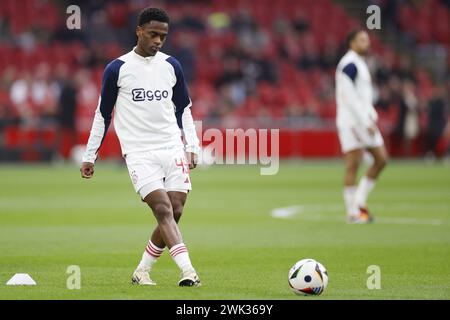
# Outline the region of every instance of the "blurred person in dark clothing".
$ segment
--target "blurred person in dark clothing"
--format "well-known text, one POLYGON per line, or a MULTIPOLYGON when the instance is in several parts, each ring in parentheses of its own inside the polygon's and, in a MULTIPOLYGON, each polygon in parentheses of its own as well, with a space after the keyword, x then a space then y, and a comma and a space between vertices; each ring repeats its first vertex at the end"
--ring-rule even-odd
POLYGON ((184 67, 184 73, 186 81, 189 83, 195 78, 195 67, 196 63, 195 58, 195 38, 193 34, 185 32, 187 33, 179 33, 172 37, 172 41, 171 46, 168 46, 170 53, 177 57, 179 61, 184 67))
POLYGON ((446 125, 447 121, 447 103, 446 90, 444 85, 439 85, 435 88, 434 93, 428 104, 428 117, 426 133, 426 142, 425 149, 426 155, 435 156, 439 156, 437 148, 438 144, 440 140, 443 135, 446 125))
POLYGON ((297 10, 295 14, 295 16, 292 22, 292 25, 295 31, 300 35, 310 29, 310 26, 307 18, 305 12, 302 10, 297 10))
POLYGON ((396 137, 399 144, 397 148, 405 148, 403 152, 407 155, 411 155, 412 141, 419 135, 419 125, 418 102, 415 92, 415 86, 414 82, 408 80, 403 82, 400 94, 397 102, 399 110, 397 124, 393 133, 396 137))
POLYGON ((58 83, 60 87, 60 93, 58 103, 57 117, 58 127, 56 142, 56 150, 58 158, 67 159, 69 158, 72 147, 76 144, 76 117, 77 95, 76 84, 70 79, 67 67, 61 67, 58 71, 58 83))

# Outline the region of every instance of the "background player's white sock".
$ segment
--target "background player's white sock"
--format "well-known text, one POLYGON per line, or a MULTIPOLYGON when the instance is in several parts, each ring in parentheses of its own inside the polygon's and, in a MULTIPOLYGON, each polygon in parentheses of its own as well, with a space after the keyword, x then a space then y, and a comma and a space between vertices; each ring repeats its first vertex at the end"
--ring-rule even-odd
POLYGON ((346 211, 348 215, 355 215, 359 212, 356 210, 355 199, 355 195, 357 188, 354 184, 353 186, 345 186, 344 188, 343 195, 346 207, 346 211))
POLYGON ((366 204, 369 193, 373 190, 376 181, 366 176, 363 176, 360 181, 355 195, 355 202, 358 207, 366 207, 366 204))
POLYGON ((170 253, 173 259, 180 269, 183 271, 190 269, 194 269, 190 260, 187 248, 184 244, 185 243, 181 243, 176 245, 175 245, 170 248, 170 253))
POLYGON ((162 254, 164 252, 164 248, 160 248, 154 245, 151 240, 150 240, 142 256, 142 258, 138 266, 139 269, 144 268, 151 268, 153 265, 162 254))

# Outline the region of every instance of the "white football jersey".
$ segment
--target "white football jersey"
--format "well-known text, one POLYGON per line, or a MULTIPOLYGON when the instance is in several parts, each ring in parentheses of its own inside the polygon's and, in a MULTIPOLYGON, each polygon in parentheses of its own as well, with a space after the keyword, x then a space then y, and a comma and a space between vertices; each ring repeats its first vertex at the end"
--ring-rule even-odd
POLYGON ((346 128, 353 127, 366 128, 377 121, 377 113, 373 106, 373 91, 370 73, 367 65, 364 59, 353 50, 349 50, 341 59, 336 70, 336 103, 337 107, 336 124, 338 128, 346 128))
POLYGON ((181 135, 183 130, 186 143, 186 152, 199 153, 199 141, 197 137, 190 109, 191 101, 180 63, 173 57, 160 52, 154 56, 144 57, 137 54, 134 50, 114 60, 107 65, 104 71, 100 96, 83 161, 94 163, 99 149, 110 124, 114 107, 114 126, 119 139, 123 155, 134 152, 153 150, 166 147, 183 146, 181 135))

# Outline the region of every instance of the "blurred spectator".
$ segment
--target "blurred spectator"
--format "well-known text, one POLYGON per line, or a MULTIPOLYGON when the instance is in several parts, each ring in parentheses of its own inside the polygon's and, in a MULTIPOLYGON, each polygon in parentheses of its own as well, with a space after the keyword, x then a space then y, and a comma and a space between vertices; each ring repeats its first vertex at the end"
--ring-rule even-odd
POLYGON ((309 23, 304 11, 302 10, 297 10, 293 19, 292 24, 293 28, 298 34, 300 36, 310 28, 309 23))
POLYGON ((72 148, 76 143, 76 118, 77 96, 77 89, 73 80, 71 79, 68 67, 65 65, 59 65, 57 72, 57 83, 59 88, 58 113, 57 112, 58 127, 56 143, 56 153, 58 159, 68 159, 72 148))
POLYGON ((428 119, 426 131, 426 143, 425 150, 428 155, 437 156, 441 156, 437 148, 446 126, 448 114, 448 108, 446 98, 447 94, 446 89, 444 85, 438 85, 435 89, 432 97, 428 104, 428 119))
POLYGON ((14 110, 25 123, 31 121, 33 115, 32 110, 30 99, 32 82, 32 78, 30 72, 25 72, 13 82, 10 88, 10 99, 13 105, 14 110))
POLYGON ((49 64, 45 63, 41 63, 37 68, 35 72, 35 76, 32 83, 31 88, 31 98, 32 104, 34 108, 34 115, 39 118, 39 125, 45 125, 45 123, 54 123, 55 118, 56 114, 57 94, 56 89, 54 86, 54 81, 51 77, 49 64))
POLYGON ((183 67, 183 71, 185 76, 186 81, 189 83, 194 80, 196 76, 195 71, 196 58, 195 55, 195 36, 190 33, 184 33, 183 36, 175 34, 175 41, 172 41, 170 49, 173 55, 177 57, 177 59, 183 67))
POLYGON ((10 87, 15 75, 15 69, 12 67, 10 67, 5 70, 3 74, 0 78, 0 133, 5 126, 13 124, 17 124, 20 120, 18 113, 14 109, 11 101, 9 92, 8 90, 10 87))
POLYGON ((419 118, 418 101, 415 92, 415 84, 411 81, 406 81, 402 84, 401 93, 398 105, 399 109, 397 123, 393 133, 398 140, 398 146, 403 148, 404 155, 412 156, 412 141, 419 135, 419 118))

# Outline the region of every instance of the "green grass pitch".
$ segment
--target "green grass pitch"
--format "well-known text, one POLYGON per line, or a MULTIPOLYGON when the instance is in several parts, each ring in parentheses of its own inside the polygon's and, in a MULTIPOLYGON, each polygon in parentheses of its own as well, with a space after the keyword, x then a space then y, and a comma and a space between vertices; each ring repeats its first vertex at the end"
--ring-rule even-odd
POLYGON ((0 166, 0 299, 450 299, 450 168, 443 165, 428 166, 417 162, 392 162, 387 168, 369 201, 377 222, 372 225, 349 225, 345 223, 341 188, 342 162, 283 162, 277 175, 261 177, 257 166, 216 166, 205 169, 199 168, 192 172, 194 191, 190 194, 181 223, 184 240, 190 250, 190 256, 203 282, 200 288, 178 288, 179 271, 166 251, 156 265, 152 277, 159 284, 155 287, 140 287, 130 285, 130 277, 141 256, 155 221, 151 213, 134 192, 125 167, 99 161, 94 179, 88 181, 80 179, 78 168, 71 166, 0 166), (291 266, 301 258, 314 258, 324 264, 329 274, 329 286, 320 297, 296 297, 287 285, 287 274, 291 266), (29 273, 38 283, 34 287, 5 286, 7 280, 16 273, 29 273), (66 286, 68 265, 78 265, 81 269, 81 290, 69 290, 66 286), (370 290, 366 287, 369 265, 379 265, 381 272, 381 290, 370 290), (291 217, 277 218, 271 216, 272 209, 299 206, 291 217))

